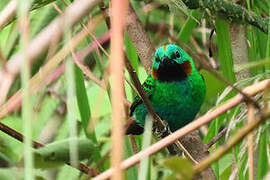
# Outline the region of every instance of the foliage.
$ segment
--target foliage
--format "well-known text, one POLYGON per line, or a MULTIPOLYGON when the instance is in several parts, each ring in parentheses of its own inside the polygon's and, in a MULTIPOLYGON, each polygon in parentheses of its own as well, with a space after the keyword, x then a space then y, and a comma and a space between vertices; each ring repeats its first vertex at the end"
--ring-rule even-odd
MULTIPOLYGON (((71 38, 67 32, 63 39, 59 37, 54 37, 48 48, 38 47, 46 49, 31 65, 31 77, 45 75, 46 80, 40 80, 30 81, 30 95, 28 99, 34 107, 30 109, 29 127, 32 132, 30 139, 43 143, 46 146, 33 151, 34 167, 31 171, 36 178, 45 179, 84 179, 88 176, 71 166, 64 165, 72 159, 72 152, 78 153, 78 160, 89 167, 93 177, 95 172, 101 173, 111 167, 110 161, 112 120, 111 97, 109 65, 110 42, 103 37, 110 27, 100 16, 106 16, 110 1, 104 1, 94 8, 90 13, 69 29, 71 38), (43 71, 46 63, 50 61, 55 54, 60 52, 70 39, 81 33, 91 17, 89 22, 97 22, 94 28, 87 31, 87 36, 68 52, 65 61, 75 61, 69 65, 74 73, 63 75, 68 65, 64 62, 54 67, 48 72, 43 71), (67 102, 72 102, 74 118, 68 115, 67 102), (75 94, 67 95, 72 85, 68 77, 73 77, 75 94), (94 48, 93 43, 103 38, 102 48, 94 48), (78 126, 70 128, 69 118, 78 126), (70 142, 68 138, 75 138, 79 141, 70 142), (75 137, 69 137, 75 133, 75 137), (53 79, 49 84, 49 79, 53 79)), ((206 59, 214 70, 241 89, 247 86, 270 77, 269 67, 270 49, 270 3, 266 0, 248 0, 239 6, 232 2, 222 1, 215 4, 207 0, 200 1, 174 0, 167 3, 157 0, 151 0, 139 1, 133 0, 129 3, 134 9, 143 25, 152 45, 156 48, 163 44, 170 43, 178 44, 190 53, 206 82, 207 88, 206 100, 198 116, 203 115, 213 108, 224 103, 236 94, 234 90, 210 72, 202 68, 202 59, 206 59), (233 54, 235 50, 230 41, 230 33, 229 29, 232 21, 245 26, 247 30, 245 40, 248 44, 248 61, 235 65, 233 54), (237 9, 231 13, 243 12, 247 16, 239 17, 235 14, 231 15, 225 12, 230 6, 237 9), (236 81, 236 77, 247 69, 250 73, 249 77, 236 81), (217 31, 211 40, 207 40, 213 28, 217 31), (208 58, 209 46, 213 53, 213 58, 208 58), (224 13, 219 6, 225 4, 224 13)), ((137 165, 124 171, 124 179, 137 179, 141 177, 148 179, 193 179, 193 164, 185 158, 179 157, 170 157, 166 148, 148 158, 141 161, 140 166, 147 168, 142 176, 137 165)), ((226 134, 208 150, 212 154, 243 127, 248 123, 248 109, 246 104, 242 103, 214 119, 206 126, 199 128, 200 135, 205 144, 212 140, 223 128, 228 127, 226 134)), ((234 179, 245 180, 249 178, 248 153, 248 141, 244 139, 229 152, 211 165, 217 179, 234 179)), ((18 180, 26 177, 25 172, 17 170, 23 169, 29 159, 25 158, 24 150, 25 145, 1 130, 0 135, 0 166, 7 169, 0 169, 0 179, 12 179, 11 174, 15 174, 18 180)), ((0 109, 1 123, 20 133, 25 132, 24 125, 26 121, 22 116, 25 106, 21 107, 21 97, 17 94, 28 80, 23 80, 22 75, 14 73, 11 85, 0 109), (5 108, 9 103, 12 109, 6 112, 5 108)), ((29 32, 30 42, 61 13, 56 11, 64 11, 73 1, 52 0, 42 1, 35 0, 29 12, 29 32)), ((14 15, 0 31, 0 51, 1 77, 5 75, 5 67, 16 54, 24 51, 23 41, 19 17, 14 15)), ((269 120, 253 131, 254 139, 254 179, 263 179, 270 170, 270 147, 269 120)), ((137 46, 125 31, 124 36, 124 51, 142 83, 147 76, 137 46)), ((134 141, 139 151, 149 146, 144 140, 151 141, 152 145, 160 139, 155 138, 149 139, 147 134, 133 138, 124 136, 124 159, 134 155, 134 141)), ((124 69, 126 105, 132 101, 136 94, 127 70, 124 69)), ((259 93, 254 98, 263 108, 269 103, 269 96, 259 93)), ((9 1, 1 0, 0 5, 1 11, 5 8, 9 1)), ((5 85, 1 81, 0 90, 1 94, 5 85)), ((12 66, 21 65, 20 60, 12 66)), ((138 47, 144 50, 148 47, 138 47)), ((257 109, 256 114, 260 113, 257 109)))

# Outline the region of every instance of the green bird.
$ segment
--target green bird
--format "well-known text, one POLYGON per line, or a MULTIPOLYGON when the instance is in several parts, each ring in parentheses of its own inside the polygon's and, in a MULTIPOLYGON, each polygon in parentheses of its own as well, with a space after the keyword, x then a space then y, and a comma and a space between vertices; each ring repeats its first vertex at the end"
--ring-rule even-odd
MULTIPOLYGON (((189 123, 193 120, 200 109, 205 97, 206 92, 206 88, 204 80, 201 74, 196 69, 193 61, 187 53, 177 45, 169 44, 170 45, 165 45, 156 50, 151 73, 147 78, 143 84, 143 87, 150 100, 153 107, 162 120, 165 120, 171 131, 173 132, 189 123)), ((149 113, 145 105, 139 96, 137 96, 130 108, 130 116, 133 116, 136 120, 128 126, 126 134, 138 135, 143 133, 146 115, 149 113)))

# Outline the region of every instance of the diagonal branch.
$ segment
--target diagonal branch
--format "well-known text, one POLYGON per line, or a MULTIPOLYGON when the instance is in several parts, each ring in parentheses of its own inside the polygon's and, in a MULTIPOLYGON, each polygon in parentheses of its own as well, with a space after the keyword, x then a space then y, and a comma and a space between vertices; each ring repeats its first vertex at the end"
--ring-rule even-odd
POLYGON ((222 128, 222 131, 219 132, 217 136, 214 137, 211 141, 206 144, 208 150, 212 145, 214 145, 222 136, 223 138, 224 133, 225 135, 228 129, 226 126, 223 130, 222 128))
POLYGON ((249 134, 252 130, 256 128, 267 119, 270 117, 270 109, 265 109, 267 110, 264 110, 260 113, 259 114, 254 121, 251 122, 242 128, 238 130, 238 131, 234 136, 230 138, 224 146, 220 146, 216 151, 197 165, 194 168, 194 172, 197 173, 201 172, 202 171, 216 161, 223 155, 227 152, 234 146, 242 139, 249 134))
MULTIPOLYGON (((47 50, 54 37, 59 37, 63 35, 63 23, 66 22, 71 26, 75 25, 78 21, 94 8, 100 0, 78 0, 73 3, 68 7, 63 15, 56 18, 45 28, 30 42, 28 48, 26 52, 26 56, 27 56, 29 60, 29 64, 33 63, 36 58, 40 56, 40 55, 47 50)), ((22 52, 20 52, 15 55, 7 62, 6 66, 7 72, 11 74, 13 78, 11 79, 6 79, 3 71, 0 72, 0 82, 4 82, 2 83, 11 85, 11 83, 14 79, 17 74, 19 73, 22 66, 22 62, 23 56, 22 52)), ((0 86, 0 93, 7 94, 9 86, 2 90, 0 86)))
POLYGON ((239 88, 232 83, 214 70, 213 69, 213 68, 208 65, 208 63, 203 62, 205 61, 204 59, 200 59, 202 67, 211 73, 217 78, 225 83, 231 87, 244 97, 244 98, 247 103, 251 103, 259 110, 261 109, 260 106, 256 100, 255 100, 244 92, 239 88))
MULTIPOLYGON (((121 167, 122 169, 126 169, 132 166, 137 163, 142 159, 146 157, 159 151, 175 141, 191 132, 205 124, 209 122, 213 119, 232 108, 244 101, 244 97, 240 95, 237 95, 229 100, 225 103, 215 108, 210 112, 201 117, 175 132, 152 145, 146 149, 138 153, 127 159, 121 163, 121 167)), ((268 83, 270 83, 270 79, 268 79, 252 85, 244 89, 244 92, 248 94, 250 96, 252 96, 264 90, 268 87, 268 83)), ((94 178, 93 179, 93 180, 97 180, 106 179, 110 177, 114 171, 115 170, 111 168, 99 175, 94 178)))
MULTIPOLYGON (((58 69, 51 73, 56 67, 64 58, 69 52, 70 54, 70 48, 65 48, 65 47, 62 49, 43 66, 37 74, 32 77, 30 81, 31 87, 31 92, 35 92, 39 90, 40 90, 40 88, 52 82, 58 78, 65 70, 65 66, 61 65, 58 69)), ((22 101, 21 90, 18 90, 5 104, 0 107, 0 118, 2 118, 8 114, 8 113, 12 112, 20 106, 22 101)), ((93 42, 88 46, 84 49, 77 53, 76 52, 77 57, 80 61, 88 54, 98 47, 97 43, 93 42)), ((68 44, 73 45, 74 45, 80 42, 83 38, 82 36, 86 36, 88 34, 84 31, 83 31, 76 36, 75 36, 73 40, 68 44)), ((110 34, 106 33, 98 39, 99 43, 104 43, 109 39, 109 35, 110 34)))

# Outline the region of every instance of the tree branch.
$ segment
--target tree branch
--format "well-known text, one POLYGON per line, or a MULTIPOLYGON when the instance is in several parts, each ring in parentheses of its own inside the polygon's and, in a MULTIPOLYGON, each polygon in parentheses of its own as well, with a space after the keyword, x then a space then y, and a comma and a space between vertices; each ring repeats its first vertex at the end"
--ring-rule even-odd
POLYGON ((183 0, 187 7, 191 9, 199 9, 207 13, 208 15, 213 16, 213 15, 226 20, 233 22, 240 23, 249 24, 256 27, 262 31, 267 34, 268 32, 268 25, 269 21, 267 18, 263 18, 257 15, 253 12, 248 10, 241 6, 231 2, 222 0, 215 1, 211 0, 183 0))

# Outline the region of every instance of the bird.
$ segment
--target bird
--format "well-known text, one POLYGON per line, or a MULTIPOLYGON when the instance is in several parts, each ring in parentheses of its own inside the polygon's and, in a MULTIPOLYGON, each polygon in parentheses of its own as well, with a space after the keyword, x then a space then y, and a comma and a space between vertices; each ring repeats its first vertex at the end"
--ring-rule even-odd
MULTIPOLYGON (((174 44, 166 44, 158 48, 155 53, 151 72, 142 85, 154 109, 161 119, 165 121, 169 129, 173 132, 186 125, 195 119, 196 114, 198 113, 204 101, 206 93, 206 85, 203 77, 196 69, 192 58, 180 47, 174 44)), ((130 108, 130 116, 136 120, 129 124, 126 130, 126 134, 139 135, 143 133, 146 116, 149 113, 145 105, 140 97, 136 96, 130 108)))

